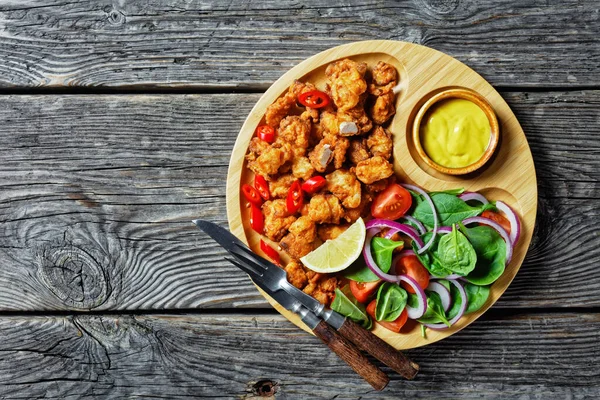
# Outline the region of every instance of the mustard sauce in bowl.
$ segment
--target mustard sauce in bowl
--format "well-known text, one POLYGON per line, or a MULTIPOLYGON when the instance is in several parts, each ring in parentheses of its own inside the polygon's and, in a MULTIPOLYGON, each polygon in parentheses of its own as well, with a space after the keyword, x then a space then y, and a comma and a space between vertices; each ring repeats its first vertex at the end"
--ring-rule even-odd
POLYGON ((482 96, 472 90, 464 88, 454 88, 440 92, 428 99, 416 115, 413 125, 413 138, 418 155, 430 166, 439 171, 447 174, 458 175, 470 173, 484 165, 491 157, 497 145, 499 138, 499 126, 497 118, 492 108, 482 96))

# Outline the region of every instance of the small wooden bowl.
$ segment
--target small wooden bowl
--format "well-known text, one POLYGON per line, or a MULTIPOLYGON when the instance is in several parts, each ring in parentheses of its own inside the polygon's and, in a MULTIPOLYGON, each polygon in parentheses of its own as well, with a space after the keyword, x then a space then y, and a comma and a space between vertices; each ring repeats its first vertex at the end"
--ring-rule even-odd
POLYGON ((438 93, 429 98, 421 107, 416 116, 413 123, 412 135, 414 144, 418 154, 426 164, 438 171, 445 174, 456 175, 464 175, 475 171, 487 163, 492 156, 497 147, 499 140, 499 125, 497 117, 493 109, 486 99, 478 93, 470 89, 464 88, 451 88, 438 93), (487 117, 490 124, 491 130, 490 140, 487 148, 479 160, 467 166, 459 168, 451 168, 440 165, 433 161, 427 154, 422 146, 420 138, 420 132, 421 124, 428 110, 435 104, 441 101, 450 98, 458 98, 468 100, 480 107, 487 117))

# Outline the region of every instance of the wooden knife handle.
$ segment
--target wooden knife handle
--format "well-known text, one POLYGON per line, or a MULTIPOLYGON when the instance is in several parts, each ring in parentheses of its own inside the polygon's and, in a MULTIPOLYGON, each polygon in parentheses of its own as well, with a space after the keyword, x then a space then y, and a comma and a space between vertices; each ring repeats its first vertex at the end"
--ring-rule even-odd
POLYGON ((370 384, 375 390, 383 390, 389 382, 388 376, 376 366, 369 361, 353 344, 343 337, 333 328, 324 321, 321 321, 313 331, 324 343, 353 369, 358 374, 370 384))
POLYGON ((354 343, 357 347, 373 356, 391 368, 405 378, 410 380, 414 378, 419 370, 419 365, 410 360, 406 356, 372 333, 347 318, 338 331, 341 335, 354 343))

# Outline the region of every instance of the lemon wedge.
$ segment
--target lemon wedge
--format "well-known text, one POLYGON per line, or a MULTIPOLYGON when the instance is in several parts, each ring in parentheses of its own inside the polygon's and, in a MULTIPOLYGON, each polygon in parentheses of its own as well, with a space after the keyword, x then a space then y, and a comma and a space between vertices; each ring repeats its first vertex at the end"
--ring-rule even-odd
POLYGON ((343 270, 349 266, 361 255, 363 248, 366 235, 366 228, 363 220, 360 218, 349 227, 349 228, 336 238, 332 240, 328 240, 320 246, 300 259, 303 264, 308 268, 319 273, 331 273, 343 270))

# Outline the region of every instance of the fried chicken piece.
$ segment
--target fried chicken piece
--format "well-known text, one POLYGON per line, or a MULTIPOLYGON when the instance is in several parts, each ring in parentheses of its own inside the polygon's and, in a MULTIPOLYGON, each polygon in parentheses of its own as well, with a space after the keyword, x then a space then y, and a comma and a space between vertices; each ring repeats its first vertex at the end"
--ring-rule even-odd
POLYGON ((296 219, 296 218, 288 213, 285 199, 275 199, 277 200, 267 201, 263 204, 262 209, 264 216, 264 234, 270 239, 274 241, 279 241, 287 232, 289 228, 296 219))
POLYGON ((347 224, 342 224, 338 225, 332 224, 324 224, 317 227, 317 234, 318 238, 324 242, 328 240, 332 240, 336 238, 346 230, 351 225, 347 224))
POLYGON ((282 249, 288 253, 292 259, 298 259, 304 256, 316 248, 315 238, 317 237, 316 232, 316 224, 307 216, 300 216, 289 228, 289 232, 279 243, 282 249))
POLYGON ((281 122, 277 131, 277 136, 276 143, 280 143, 283 142, 288 143, 292 146, 294 153, 297 157, 304 156, 309 145, 309 140, 311 129, 310 122, 302 119, 297 116, 286 116, 281 122))
POLYGON ((259 154, 255 153, 251 153, 246 156, 248 163, 248 168, 257 174, 265 176, 277 174, 283 165, 292 160, 294 153, 290 144, 286 143, 275 143, 268 147, 259 154))
POLYGON ((311 220, 316 223, 328 223, 339 224, 340 218, 343 216, 344 212, 339 200, 336 196, 319 194, 312 197, 309 204, 308 213, 311 220))
POLYGON ((374 103, 369 109, 369 113, 372 119, 375 123, 380 125, 386 123, 395 113, 395 94, 391 91, 376 97, 374 103))
POLYGON ((332 276, 324 275, 316 281, 310 281, 303 291, 316 299, 320 302, 328 306, 333 299, 335 290, 338 283, 336 278, 332 276))
POLYGON ((372 184, 365 185, 365 192, 369 193, 370 194, 376 194, 384 190, 389 185, 391 180, 389 178, 373 182, 372 184))
POLYGON ((380 126, 377 126, 374 130, 369 136, 367 140, 367 145, 370 151, 373 156, 380 156, 387 160, 389 160, 392 154, 393 145, 391 133, 380 126))
POLYGON ((344 169, 338 169, 326 176, 327 184, 327 190, 334 194, 342 203, 345 208, 353 208, 358 207, 361 201, 361 185, 352 172, 344 169))
POLYGON ((311 91, 316 90, 316 87, 312 84, 308 82, 304 83, 298 80, 295 80, 290 86, 288 90, 288 93, 292 95, 296 102, 300 94, 311 91))
POLYGON ((292 261, 288 263, 284 269, 287 273, 287 279, 291 284, 297 288, 302 290, 307 284, 308 280, 305 267, 298 261, 292 261))
POLYGON ((352 223, 356 221, 360 217, 366 218, 370 212, 370 205, 372 201, 373 197, 368 193, 362 193, 361 202, 358 207, 350 209, 346 209, 344 213, 343 217, 348 223, 352 223))
POLYGON ((341 169, 346 158, 346 152, 349 147, 350 143, 348 138, 342 137, 336 137, 333 142, 333 147, 334 167, 337 169, 341 169))
MULTIPOLYGON (((337 116, 337 120, 340 124, 344 122, 354 123, 358 129, 357 135, 366 133, 370 131, 373 126, 372 122, 369 117, 365 111, 361 101, 356 107, 345 111, 338 111, 337 116)), ((345 136, 351 136, 350 134, 345 136)))
POLYGON ((279 176, 277 179, 276 179, 269 182, 269 190, 272 197, 282 199, 286 198, 290 188, 293 183, 296 179, 293 175, 289 174, 279 176))
POLYGON ((343 137, 337 136, 327 135, 317 144, 309 154, 309 160, 316 171, 322 173, 326 170, 329 164, 333 159, 335 168, 341 168, 345 160, 347 150, 350 144, 348 139, 343 137))
POLYGON ((251 139, 248 149, 249 153, 254 153, 258 156, 259 155, 263 152, 270 148, 270 144, 267 142, 255 136, 251 139))
POLYGON ((370 184, 376 181, 390 177, 393 173, 393 168, 391 163, 381 156, 375 156, 367 160, 359 162, 355 169, 356 177, 362 182, 366 184, 370 184))
POLYGON ((321 113, 319 122, 321 130, 325 136, 326 134, 335 136, 339 134, 339 122, 337 118, 337 114, 330 111, 326 111, 321 113))
POLYGON ((314 175, 315 170, 310 161, 307 157, 297 157, 293 159, 292 166, 292 173, 295 178, 301 179, 305 181, 314 175))
POLYGON ((398 79, 398 75, 397 71, 393 65, 380 61, 379 61, 373 69, 372 72, 372 83, 377 86, 385 86, 391 83, 397 84, 398 79))
POLYGON ((347 154, 348 157, 351 163, 355 165, 362 161, 363 161, 371 157, 370 153, 369 153, 366 139, 359 138, 355 139, 351 139, 349 144, 349 148, 347 154))
POLYGON ((265 120, 266 124, 276 129, 279 125, 282 120, 290 111, 296 104, 296 99, 293 94, 287 92, 285 95, 279 98, 273 103, 268 106, 265 113, 265 120))
POLYGON ((353 108, 358 105, 361 99, 361 95, 366 92, 367 86, 364 76, 368 66, 364 63, 358 63, 349 59, 345 59, 329 64, 325 72, 328 78, 331 96, 339 111, 345 111, 353 108))

